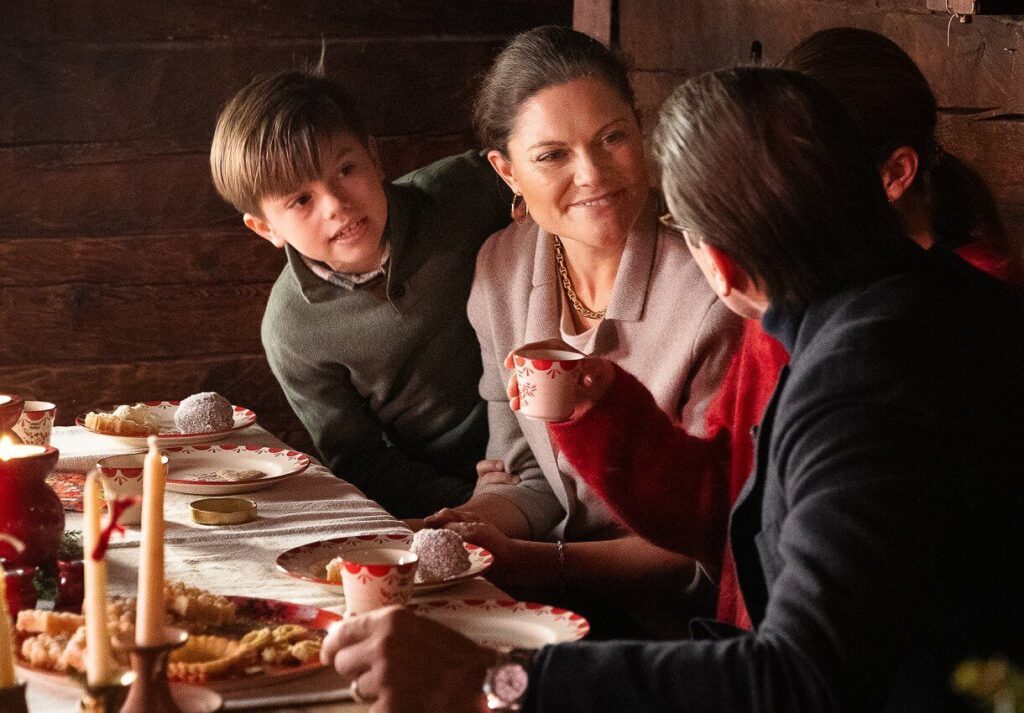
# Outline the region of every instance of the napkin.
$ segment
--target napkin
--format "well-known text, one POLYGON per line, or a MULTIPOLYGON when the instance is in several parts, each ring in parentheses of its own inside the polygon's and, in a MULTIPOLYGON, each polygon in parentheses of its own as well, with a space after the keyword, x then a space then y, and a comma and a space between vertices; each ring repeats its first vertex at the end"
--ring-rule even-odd
POLYGON ((77 426, 54 427, 50 443, 60 451, 57 466, 57 471, 87 472, 96 466, 97 461, 108 456, 144 452, 145 446, 126 444, 114 438, 94 433, 77 426))

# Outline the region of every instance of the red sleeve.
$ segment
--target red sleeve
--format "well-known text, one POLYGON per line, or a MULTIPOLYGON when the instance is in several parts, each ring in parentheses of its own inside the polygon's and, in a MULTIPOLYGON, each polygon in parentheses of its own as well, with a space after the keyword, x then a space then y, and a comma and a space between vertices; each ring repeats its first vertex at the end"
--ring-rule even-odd
POLYGON ((615 378, 602 400, 577 420, 547 425, 551 438, 588 484, 627 526, 659 546, 687 554, 704 562, 720 562, 725 539, 729 501, 726 473, 728 461, 728 439, 725 433, 709 439, 692 436, 676 424, 660 409, 647 389, 632 375, 615 365, 615 378))
POLYGON ((978 269, 1019 289, 1024 287, 1024 277, 1021 273, 1021 266, 1014 256, 993 240, 989 239, 981 239, 962 246, 955 250, 956 254, 969 264, 978 269))
POLYGON ((734 502, 753 469, 753 440, 751 434, 752 427, 758 425, 777 382, 782 366, 788 362, 788 354, 779 342, 763 331, 759 321, 748 320, 745 324, 741 342, 728 369, 718 392, 709 407, 707 418, 707 432, 710 436, 727 430, 730 446, 729 481, 730 505, 734 502))

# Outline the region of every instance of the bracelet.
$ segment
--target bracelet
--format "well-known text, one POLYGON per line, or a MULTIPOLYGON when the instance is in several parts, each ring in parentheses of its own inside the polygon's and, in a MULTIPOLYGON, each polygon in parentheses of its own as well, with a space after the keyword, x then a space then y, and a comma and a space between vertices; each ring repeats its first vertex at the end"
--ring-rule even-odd
POLYGON ((555 544, 557 549, 558 567, 557 579, 558 583, 558 591, 563 594, 566 590, 567 579, 566 574, 566 550, 564 541, 560 540, 556 540, 555 544))

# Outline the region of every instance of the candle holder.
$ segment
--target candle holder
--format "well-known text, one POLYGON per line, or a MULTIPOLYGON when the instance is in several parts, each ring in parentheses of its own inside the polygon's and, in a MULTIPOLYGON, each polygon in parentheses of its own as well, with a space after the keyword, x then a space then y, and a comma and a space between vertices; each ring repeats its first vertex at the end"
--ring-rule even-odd
POLYGON ((130 688, 120 713, 183 713, 171 694, 167 674, 168 657, 171 651, 183 645, 189 637, 188 632, 174 627, 164 627, 164 641, 158 644, 147 646, 138 646, 134 640, 134 635, 130 632, 123 633, 116 638, 117 647, 129 654, 135 678, 130 688))
POLYGON ((26 700, 26 684, 23 682, 18 682, 13 687, 7 688, 0 688, 0 711, 7 713, 29 713, 26 700))
POLYGON ((97 686, 91 686, 87 684, 85 674, 74 674, 73 678, 82 686, 85 692, 79 703, 79 712, 84 713, 119 713, 131 686, 137 676, 131 671, 119 671, 110 683, 97 686))

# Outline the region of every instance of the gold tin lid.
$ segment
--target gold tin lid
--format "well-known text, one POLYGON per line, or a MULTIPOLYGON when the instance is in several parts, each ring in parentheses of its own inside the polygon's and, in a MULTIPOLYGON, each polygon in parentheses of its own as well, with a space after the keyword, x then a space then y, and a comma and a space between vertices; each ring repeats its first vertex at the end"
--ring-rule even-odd
POLYGON ((191 516, 194 522, 205 525, 232 525, 250 522, 256 519, 257 506, 255 502, 247 499, 222 497, 223 498, 207 498, 194 501, 190 503, 191 516))

